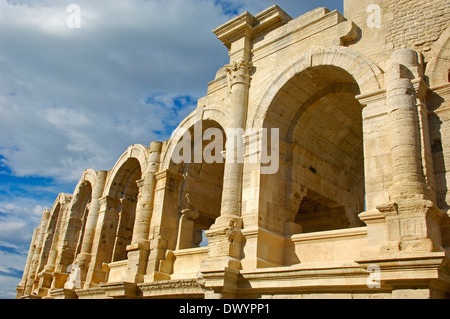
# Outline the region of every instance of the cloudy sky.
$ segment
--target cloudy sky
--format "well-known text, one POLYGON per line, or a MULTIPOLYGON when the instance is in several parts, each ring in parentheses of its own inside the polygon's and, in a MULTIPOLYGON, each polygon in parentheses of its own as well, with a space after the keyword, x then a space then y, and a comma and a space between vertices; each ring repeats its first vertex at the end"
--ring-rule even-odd
POLYGON ((216 71, 228 62, 227 50, 211 31, 235 16, 245 11, 255 14, 276 3, 294 18, 314 8, 323 6, 343 12, 341 0, 131 0, 0 0, 0 298, 15 298, 15 288, 20 281, 33 230, 38 226, 43 210, 51 207, 59 192, 72 193, 84 169, 109 170, 130 144, 148 144, 154 140, 165 141, 183 118, 195 108, 197 99, 205 95, 208 82, 214 79, 216 71), (81 10, 80 28, 69 28, 73 11, 67 11, 69 4, 76 4, 81 10))

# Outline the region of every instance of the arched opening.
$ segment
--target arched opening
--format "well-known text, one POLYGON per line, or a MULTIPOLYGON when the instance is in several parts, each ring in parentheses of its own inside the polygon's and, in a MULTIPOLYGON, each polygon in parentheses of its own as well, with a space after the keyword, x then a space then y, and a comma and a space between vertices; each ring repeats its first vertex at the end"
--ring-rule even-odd
POLYGON ((279 91, 270 105, 264 125, 265 128, 280 128, 280 169, 276 175, 261 175, 261 192, 262 210, 260 214, 260 221, 267 229, 286 234, 317 232, 363 226, 357 215, 364 210, 365 189, 364 176, 364 161, 362 115, 362 106, 354 97, 360 93, 358 85, 354 78, 343 69, 335 66, 322 65, 308 68, 292 77, 279 91))
POLYGON ((75 246, 72 260, 75 261, 76 256, 81 252, 81 248, 84 236, 86 226, 86 222, 89 214, 90 204, 92 197, 92 186, 90 182, 85 181, 80 185, 78 197, 77 197, 72 209, 74 214, 72 217, 74 219, 76 224, 74 226, 75 232, 73 232, 75 246))
POLYGON ((114 198, 118 199, 120 202, 117 212, 115 228, 115 234, 111 262, 115 262, 125 260, 127 259, 127 254, 126 247, 131 244, 135 219, 137 202, 139 190, 137 183, 141 178, 142 173, 140 164, 138 160, 134 158, 129 158, 119 169, 113 180, 109 195, 114 198))
POLYGON ((186 156, 184 161, 176 164, 172 161, 171 165, 172 169, 183 176, 179 192, 178 201, 178 229, 177 234, 176 249, 184 249, 207 246, 207 240, 203 233, 209 229, 220 215, 223 182, 224 166, 224 159, 221 153, 224 149, 225 145, 225 134, 222 128, 217 122, 210 120, 205 120, 196 124, 187 131, 183 138, 179 141, 174 151, 178 153, 189 152, 191 156, 186 156), (186 147, 177 147, 182 144, 186 147))
POLYGON ((78 184, 74 194, 71 199, 69 207, 64 218, 65 222, 62 226, 64 228, 62 236, 59 240, 63 245, 64 249, 52 248, 56 250, 55 265, 55 271, 62 276, 55 276, 55 277, 51 284, 51 287, 56 289, 63 288, 66 282, 67 276, 70 274, 76 259, 79 254, 80 253, 85 231, 87 219, 89 214, 90 205, 92 194, 92 187, 91 183, 83 178, 78 184))
POLYGON ((44 243, 41 251, 39 264, 39 268, 36 273, 37 274, 43 270, 45 266, 48 262, 49 257, 51 253, 55 254, 58 251, 54 250, 52 253, 52 246, 56 244, 57 234, 58 230, 58 226, 60 226, 60 220, 62 212, 61 211, 61 197, 58 197, 57 202, 56 201, 52 210, 50 220, 47 227, 46 232, 44 239, 44 243))

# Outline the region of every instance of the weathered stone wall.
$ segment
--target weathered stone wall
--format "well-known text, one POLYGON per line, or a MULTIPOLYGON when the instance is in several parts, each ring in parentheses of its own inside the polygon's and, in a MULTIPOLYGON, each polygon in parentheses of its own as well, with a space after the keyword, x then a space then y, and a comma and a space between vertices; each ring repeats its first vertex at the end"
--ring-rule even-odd
POLYGON ((426 61, 430 59, 438 53, 433 51, 433 45, 439 38, 448 25, 448 21, 450 21, 450 2, 445 0, 400 0, 396 1, 388 0, 344 0, 344 16, 355 23, 359 29, 359 38, 350 46, 382 65, 396 49, 407 47, 423 53, 426 61), (380 16, 379 25, 376 26, 372 24, 376 6, 378 6, 380 16))
POLYGON ((447 0, 399 0, 397 1, 388 1, 385 9, 386 13, 386 17, 385 22, 387 35, 385 39, 385 43, 395 49, 401 48, 403 46, 419 50, 426 50, 430 45, 438 39, 450 21, 450 2, 447 0))

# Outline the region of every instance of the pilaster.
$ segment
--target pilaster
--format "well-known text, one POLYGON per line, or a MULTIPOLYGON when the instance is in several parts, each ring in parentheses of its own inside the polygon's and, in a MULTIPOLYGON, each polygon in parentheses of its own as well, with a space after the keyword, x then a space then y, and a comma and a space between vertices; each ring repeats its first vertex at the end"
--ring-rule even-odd
POLYGON ((80 254, 76 258, 75 262, 78 266, 80 271, 80 275, 81 283, 85 282, 89 265, 91 260, 91 254, 93 247, 94 238, 98 220, 99 216, 100 206, 100 200, 103 193, 104 188, 106 181, 107 175, 107 171, 98 171, 97 174, 97 178, 93 189, 88 218, 87 218, 85 231, 84 234, 80 254))
POLYGON ((39 265, 39 262, 42 249, 43 248, 46 230, 50 221, 50 210, 45 210, 39 227, 39 231, 33 256, 31 262, 28 277, 24 291, 24 295, 30 295, 32 294, 39 265))
POLYGON ((170 170, 164 170, 155 174, 156 185, 155 188, 155 203, 153 215, 151 222, 149 237, 150 245, 150 250, 144 282, 150 282, 170 279, 170 275, 161 270, 161 264, 166 258, 168 250, 174 250, 176 246, 176 236, 173 235, 177 233, 178 203, 178 197, 180 184, 183 177, 180 173, 170 170))
POLYGON ((422 104, 427 88, 421 79, 423 75, 423 69, 419 54, 409 49, 402 49, 395 52, 392 56, 387 74, 387 103, 391 142, 392 166, 393 174, 392 178, 393 182, 390 193, 390 203, 380 205, 376 208, 385 216, 386 220, 388 245, 383 248, 387 250, 416 251, 432 252, 441 250, 441 236, 440 225, 443 214, 436 206, 434 201, 435 197, 431 195, 434 188, 432 179, 426 179, 430 174, 431 163, 426 162, 431 160, 428 153, 430 148, 427 115, 422 104))
MULTIPOLYGON (((237 139, 227 136, 226 155, 222 196, 221 215, 205 234, 208 239, 210 250, 208 259, 202 267, 202 271, 212 269, 240 269, 241 247, 243 240, 241 210, 243 169, 244 163, 242 146, 244 137, 238 134, 237 139)), ((219 37, 229 49, 230 63, 225 66, 229 85, 229 101, 231 118, 225 129, 244 132, 247 113, 249 88, 252 69, 252 64, 250 60, 250 54, 252 46, 252 29, 256 20, 250 13, 246 12, 213 32, 219 37)))
POLYGON ((159 169, 161 152, 162 148, 162 143, 158 142, 153 142, 150 147, 150 151, 149 168, 142 179, 136 182, 139 188, 138 200, 132 242, 127 248, 128 253, 127 272, 125 275, 125 281, 129 282, 138 283, 143 282, 147 267, 147 261, 149 256, 150 248, 149 234, 153 211, 153 206, 155 194, 156 179, 155 175, 159 169))
POLYGON ((84 287, 87 288, 98 286, 98 284, 106 280, 105 276, 106 274, 102 269, 103 263, 107 263, 111 262, 114 240, 110 240, 116 237, 115 231, 118 220, 118 215, 117 211, 121 204, 121 200, 108 195, 99 199, 100 205, 99 213, 91 255, 92 256, 84 287))

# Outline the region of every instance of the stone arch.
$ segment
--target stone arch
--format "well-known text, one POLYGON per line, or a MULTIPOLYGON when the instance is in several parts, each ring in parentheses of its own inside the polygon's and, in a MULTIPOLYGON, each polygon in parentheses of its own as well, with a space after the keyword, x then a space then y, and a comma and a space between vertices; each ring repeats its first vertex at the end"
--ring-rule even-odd
POLYGON ((260 193, 268 196, 260 196, 259 213, 260 225, 268 230, 285 235, 304 232, 314 232, 363 226, 362 222, 357 218, 358 214, 364 211, 364 159, 362 117, 362 106, 355 97, 381 90, 384 84, 383 72, 370 60, 352 49, 341 47, 334 48, 315 48, 302 55, 287 67, 281 70, 278 75, 267 87, 257 106, 256 114, 248 123, 254 128, 280 128, 280 170, 274 175, 261 175, 260 193), (333 125, 326 126, 325 119, 333 125), (272 211, 279 212, 276 217, 272 211), (318 140, 314 139, 317 134, 318 140))
POLYGON ((83 175, 78 184, 78 185, 84 181, 84 182, 88 182, 93 186, 95 185, 97 178, 97 173, 95 170, 91 169, 88 169, 84 171, 83 175))
POLYGON ((188 130, 194 126, 196 122, 203 121, 208 121, 208 120, 216 122, 223 128, 226 128, 229 120, 229 114, 225 111, 216 108, 204 107, 200 116, 198 114, 197 110, 193 112, 181 122, 179 126, 175 129, 167 143, 167 145, 162 155, 161 167, 160 168, 161 171, 165 170, 169 168, 174 149, 177 144, 182 137, 184 131, 188 130))
POLYGON ((140 166, 142 173, 146 172, 147 166, 148 166, 148 162, 149 148, 143 145, 137 144, 129 147, 121 156, 116 163, 113 168, 109 173, 105 184, 104 191, 104 196, 111 196, 115 197, 116 195, 114 193, 115 185, 113 185, 114 180, 116 179, 119 172, 123 166, 128 160, 133 159, 137 160, 140 166))
POLYGON ((138 183, 147 169, 148 165, 149 148, 142 145, 132 145, 123 154, 116 163, 109 175, 105 185, 104 194, 108 201, 116 201, 116 215, 114 219, 112 232, 114 237, 110 252, 111 262, 121 261, 127 259, 127 254, 126 247, 131 244, 132 239, 139 193, 139 188, 138 183))
POLYGON ((26 286, 27 293, 31 293, 39 295, 41 288, 49 288, 52 278, 43 281, 38 278, 46 273, 54 271, 56 257, 60 249, 59 245, 58 236, 59 230, 64 213, 66 209, 66 205, 70 200, 71 195, 60 193, 56 199, 51 209, 44 212, 46 222, 40 230, 40 235, 39 243, 36 244, 36 249, 33 254, 33 258, 31 263, 26 286))
POLYGON ((164 192, 164 202, 171 204, 165 205, 162 213, 162 218, 164 225, 164 233, 168 242, 169 249, 176 250, 198 247, 203 241, 202 247, 206 244, 204 232, 209 229, 219 215, 222 195, 224 168, 224 158, 220 152, 224 150, 225 144, 225 131, 222 124, 226 122, 227 114, 221 111, 210 109, 204 111, 203 115, 197 117, 194 111, 173 133, 165 152, 161 172, 169 171, 169 175, 176 177, 175 179, 165 179, 164 182, 170 191, 164 192), (214 147, 212 152, 215 156, 213 161, 207 160, 202 156, 196 159, 194 154, 204 154, 205 147, 213 145, 222 142, 218 150, 214 147), (180 161, 174 160, 174 153, 179 152, 184 154, 185 150, 190 152, 190 159, 184 158, 180 161), (204 132, 211 132, 214 136, 205 137, 204 132), (184 133, 189 133, 189 141, 185 138, 184 133), (215 136, 220 135, 220 140, 215 136), (197 147, 201 146, 201 151, 197 147))
POLYGON ((83 171, 83 174, 75 188, 67 213, 67 220, 64 233, 65 236, 64 241, 66 243, 65 248, 58 256, 57 266, 59 272, 66 272, 68 268, 75 260, 78 254, 80 253, 85 231, 87 219, 90 212, 90 206, 92 199, 93 190, 97 180, 97 171, 90 169, 83 171))
POLYGON ((438 41, 433 45, 434 56, 429 62, 427 67, 426 74, 429 79, 429 83, 430 87, 433 87, 448 83, 450 82, 450 28, 447 28, 442 34, 438 41))
POLYGON ((73 195, 70 208, 68 212, 70 218, 80 219, 81 212, 80 209, 82 209, 90 202, 90 198, 92 194, 92 191, 97 179, 97 172, 91 169, 85 170, 76 187, 73 195))
POLYGON ((60 193, 54 203, 50 212, 50 216, 49 221, 44 238, 42 249, 40 255, 40 259, 38 273, 47 265, 49 267, 55 267, 56 258, 59 252, 60 248, 60 235, 62 232, 61 228, 63 224, 62 220, 66 217, 67 211, 67 207, 70 202, 72 195, 63 193, 60 193))
POLYGON ((267 112, 273 100, 281 88, 291 79, 296 75, 309 68, 326 65, 338 67, 343 69, 353 76, 359 87, 360 91, 359 93, 363 95, 382 89, 384 86, 384 72, 371 60, 353 49, 346 47, 328 47, 322 48, 314 48, 301 55, 292 61, 284 68, 276 72, 277 76, 268 84, 262 96, 257 104, 255 115, 251 120, 251 127, 256 128, 261 128, 264 120, 266 118, 267 112))

